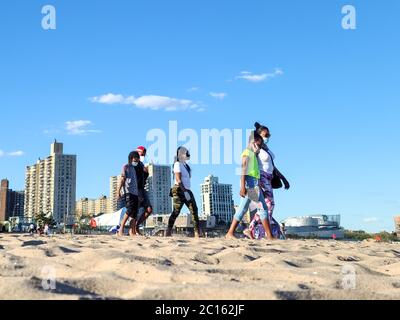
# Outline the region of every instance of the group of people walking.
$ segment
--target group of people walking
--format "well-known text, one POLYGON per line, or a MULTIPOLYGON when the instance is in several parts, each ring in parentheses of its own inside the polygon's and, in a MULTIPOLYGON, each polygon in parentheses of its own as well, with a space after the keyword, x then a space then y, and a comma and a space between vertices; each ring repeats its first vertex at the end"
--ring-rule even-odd
MULTIPOLYGON (((271 136, 270 130, 265 126, 255 123, 255 129, 249 138, 248 144, 242 155, 242 167, 240 187, 240 194, 241 200, 239 208, 234 217, 226 237, 228 239, 234 238, 234 233, 247 212, 250 210, 251 222, 248 228, 244 230, 245 236, 254 239, 260 239, 264 237, 270 240, 285 237, 279 224, 273 217, 273 213, 275 205, 273 190, 283 187, 289 189, 290 185, 286 178, 276 167, 274 162, 275 156, 267 145, 271 136)), ((142 145, 128 155, 128 163, 123 166, 118 192, 120 199, 124 200, 126 212, 119 229, 119 235, 123 236, 126 223, 130 219, 129 235, 134 236, 140 234, 140 227, 152 213, 152 207, 145 189, 146 181, 149 175, 148 170, 144 163, 146 149, 142 145)), ((188 163, 190 159, 190 151, 183 146, 178 148, 173 166, 174 180, 174 185, 171 189, 170 195, 173 199, 173 210, 170 216, 165 236, 171 236, 175 222, 185 204, 188 208, 193 219, 194 229, 194 236, 197 238, 201 236, 198 209, 191 187, 192 170, 188 163)))

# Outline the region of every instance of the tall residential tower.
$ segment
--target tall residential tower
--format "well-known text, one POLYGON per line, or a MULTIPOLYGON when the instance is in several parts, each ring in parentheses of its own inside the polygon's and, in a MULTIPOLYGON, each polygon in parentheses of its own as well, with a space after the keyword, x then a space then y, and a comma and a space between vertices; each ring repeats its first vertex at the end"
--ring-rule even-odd
POLYGON ((38 215, 42 213, 47 214, 51 214, 56 222, 60 223, 64 222, 69 223, 73 223, 75 219, 76 178, 76 170, 77 160, 76 155, 67 155, 63 153, 63 144, 56 141, 51 145, 50 155, 46 159, 37 161, 37 163, 26 168, 25 191, 25 218, 31 221, 38 215))
POLYGON ((232 190, 232 185, 228 184, 223 184, 219 183, 218 177, 210 176, 206 177, 203 184, 201 184, 201 195, 202 215, 207 216, 215 216, 218 222, 229 223, 232 219, 234 212, 234 206, 232 190))

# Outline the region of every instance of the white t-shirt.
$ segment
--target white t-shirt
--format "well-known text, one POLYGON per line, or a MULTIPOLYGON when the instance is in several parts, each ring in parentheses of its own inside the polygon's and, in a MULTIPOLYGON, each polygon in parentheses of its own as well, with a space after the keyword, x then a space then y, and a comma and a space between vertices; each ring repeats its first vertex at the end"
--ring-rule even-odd
POLYGON ((272 160, 270 156, 264 149, 261 149, 259 154, 258 157, 258 161, 260 170, 269 174, 272 174, 274 169, 272 161, 275 157, 271 150, 269 150, 270 155, 271 154, 272 158, 272 160))
MULTIPOLYGON (((191 188, 190 174, 188 170, 186 168, 183 162, 176 162, 174 165, 174 170, 173 168, 174 173, 181 173, 181 179, 182 183, 185 188, 185 189, 190 190, 191 188)), ((175 182, 176 186, 178 184, 175 178, 175 182)))

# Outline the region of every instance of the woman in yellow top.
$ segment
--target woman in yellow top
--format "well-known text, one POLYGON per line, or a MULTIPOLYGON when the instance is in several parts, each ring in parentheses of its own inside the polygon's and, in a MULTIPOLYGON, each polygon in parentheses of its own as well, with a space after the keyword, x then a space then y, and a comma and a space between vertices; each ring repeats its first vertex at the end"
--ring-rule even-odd
POLYGON ((262 224, 265 230, 266 237, 269 241, 274 239, 271 233, 268 216, 268 208, 265 202, 265 200, 259 186, 260 172, 257 155, 259 153, 263 143, 263 138, 255 131, 250 135, 248 147, 244 151, 242 155, 242 169, 240 193, 241 199, 240 207, 235 215, 230 228, 226 236, 229 239, 234 238, 234 233, 238 225, 242 220, 249 208, 251 201, 257 202, 258 213, 262 222, 262 224))

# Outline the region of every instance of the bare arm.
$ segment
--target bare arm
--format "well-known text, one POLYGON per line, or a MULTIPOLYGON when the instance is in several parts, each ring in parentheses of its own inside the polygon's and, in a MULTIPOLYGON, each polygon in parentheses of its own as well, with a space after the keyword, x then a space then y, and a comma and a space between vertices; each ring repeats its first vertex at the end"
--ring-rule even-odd
POLYGON ((117 189, 118 191, 117 190, 118 194, 118 198, 121 198, 121 190, 124 185, 125 185, 126 179, 125 177, 122 177, 120 181, 119 185, 117 189))
POLYGON ((245 177, 247 173, 248 165, 248 157, 243 157, 242 160, 242 173, 241 178, 240 195, 241 197, 245 197, 247 192, 246 193, 245 182, 245 177))

